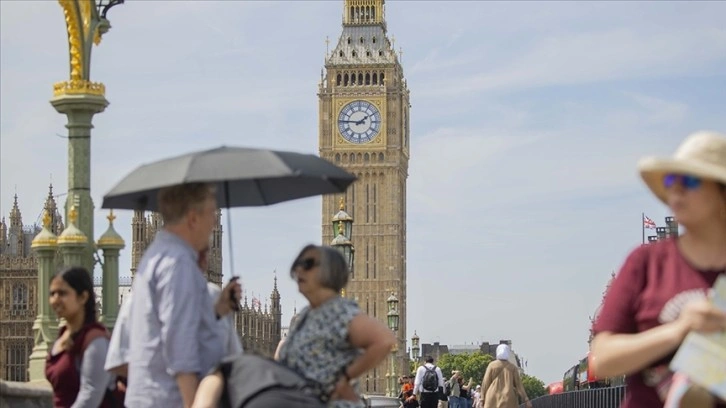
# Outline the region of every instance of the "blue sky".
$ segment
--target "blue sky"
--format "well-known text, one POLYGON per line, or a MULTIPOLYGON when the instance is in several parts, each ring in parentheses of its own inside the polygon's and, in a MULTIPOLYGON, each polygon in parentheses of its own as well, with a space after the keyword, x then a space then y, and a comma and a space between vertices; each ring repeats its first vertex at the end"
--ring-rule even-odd
MULTIPOLYGON (((667 212, 645 189, 635 172, 635 160, 646 154, 669 154, 688 133, 702 129, 726 130, 726 29, 722 23, 726 2, 442 2, 388 1, 386 13, 389 31, 403 51, 402 59, 411 94, 411 159, 408 183, 408 339, 415 329, 424 342, 455 344, 512 339, 515 350, 528 359, 528 372, 550 383, 587 352, 588 316, 594 313, 607 280, 641 239, 641 211, 662 225, 667 212)), ((92 194, 96 205, 117 180, 141 163, 193 150, 227 144, 317 153, 317 87, 329 37, 331 50, 341 30, 342 1, 296 2, 214 2, 130 1, 108 13, 113 27, 93 51, 92 79, 105 83, 110 106, 94 120, 92 151, 92 194)), ((49 105, 53 83, 68 78, 67 40, 62 10, 55 1, 1 2, 0 12, 0 212, 7 217, 16 187, 26 224, 38 219, 52 173, 56 193, 66 190, 66 160, 65 119, 49 105)), ((286 321, 305 302, 285 272, 297 252, 306 243, 320 241, 320 199, 314 198, 263 208, 233 210, 235 260, 248 294, 270 294, 274 269, 278 271, 286 321)), ((130 244, 130 212, 120 213, 115 226, 130 244)), ((96 212, 96 239, 106 228, 105 212, 96 212)), ((121 269, 127 272, 131 254, 125 250, 121 269)))

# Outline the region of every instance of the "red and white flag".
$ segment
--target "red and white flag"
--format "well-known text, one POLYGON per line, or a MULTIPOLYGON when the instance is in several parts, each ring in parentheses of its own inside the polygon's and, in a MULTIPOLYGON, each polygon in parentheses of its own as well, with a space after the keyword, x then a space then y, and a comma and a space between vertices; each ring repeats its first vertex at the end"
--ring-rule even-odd
POLYGON ((643 216, 643 227, 647 229, 656 229, 656 224, 653 220, 648 217, 644 215, 643 216))

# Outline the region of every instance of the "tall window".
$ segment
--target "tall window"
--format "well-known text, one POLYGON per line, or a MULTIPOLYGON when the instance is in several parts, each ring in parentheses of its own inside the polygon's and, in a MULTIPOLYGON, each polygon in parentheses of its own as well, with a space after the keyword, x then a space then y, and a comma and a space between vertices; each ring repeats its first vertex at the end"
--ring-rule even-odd
POLYGON ((20 283, 13 286, 12 310, 28 310, 28 288, 24 283, 20 283))
POLYGON ((28 381, 26 362, 28 361, 29 351, 28 342, 12 342, 7 344, 6 355, 6 380, 11 381, 24 382, 28 381))

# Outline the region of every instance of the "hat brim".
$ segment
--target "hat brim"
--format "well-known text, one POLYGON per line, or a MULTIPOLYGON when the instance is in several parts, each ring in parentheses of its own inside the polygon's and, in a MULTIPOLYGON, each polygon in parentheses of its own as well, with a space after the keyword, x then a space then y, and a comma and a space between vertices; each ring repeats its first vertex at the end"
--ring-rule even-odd
POLYGON ((718 166, 708 163, 651 157, 647 157, 640 160, 638 164, 638 169, 643 180, 656 197, 667 204, 666 188, 663 183, 664 176, 670 173, 685 174, 716 181, 722 183, 726 183, 726 171, 723 166, 718 166))

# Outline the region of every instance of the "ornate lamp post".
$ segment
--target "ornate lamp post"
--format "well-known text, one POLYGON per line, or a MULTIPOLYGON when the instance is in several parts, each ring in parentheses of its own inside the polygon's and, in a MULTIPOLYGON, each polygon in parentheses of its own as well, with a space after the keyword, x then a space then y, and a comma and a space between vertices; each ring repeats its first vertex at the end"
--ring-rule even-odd
MULTIPOLYGON (((387 300, 388 309, 387 320, 388 326, 395 334, 398 330, 399 324, 398 300, 394 293, 392 293, 387 300)), ((390 372, 388 373, 389 383, 388 396, 393 397, 397 396, 397 386, 396 384, 397 376, 395 372, 395 364, 396 354, 398 350, 397 342, 391 350, 390 365, 390 372)))
POLYGON ((412 358, 416 364, 418 364, 420 356, 420 339, 418 335, 417 336, 416 331, 415 331, 413 336, 411 340, 412 340, 412 358))
MULTIPOLYGON (((102 83, 92 82, 90 76, 92 46, 100 44, 101 38, 111 27, 106 15, 113 6, 122 4, 125 0, 59 0, 66 21, 69 50, 69 79, 53 85, 53 98, 49 101, 57 111, 67 116, 68 142, 68 193, 65 205, 65 219, 70 221, 71 229, 67 228, 57 239, 57 245, 62 248, 64 266, 79 265, 93 273, 95 248, 93 228, 93 216, 94 206, 90 192, 91 134, 93 115, 104 111, 109 104, 105 97, 105 87, 102 83)), ((55 332, 55 326, 48 316, 48 311, 39 309, 35 327, 35 347, 29 363, 31 381, 45 381, 43 367, 47 343, 52 340, 47 337, 55 332)), ((37 294, 39 300, 48 299, 48 283, 46 279, 38 285, 37 294)), ((38 235, 40 243, 37 250, 40 256, 44 256, 46 238, 43 232, 38 235)), ((110 294, 104 291, 104 306, 110 302, 118 302, 118 298, 105 299, 110 294)), ((48 272, 39 267, 39 278, 48 272)), ((110 285, 118 285, 118 279, 110 285)), ((104 272, 104 281, 108 278, 104 272)))
MULTIPOLYGON (((90 75, 92 46, 100 44, 101 38, 111 27, 106 15, 113 6, 123 3, 123 0, 58 0, 63 9, 66 22, 69 47, 69 60, 70 76, 69 80, 54 84, 54 95, 50 102, 57 111, 67 116, 68 142, 68 194, 65 206, 67 220, 71 206, 75 205, 78 214, 77 227, 89 238, 93 237, 93 213, 94 207, 90 192, 90 163, 91 154, 90 141, 93 115, 104 111, 109 102, 105 99, 105 86, 101 83, 91 82, 90 75)), ((93 251, 93 240, 89 239, 85 246, 82 256, 82 265, 92 272, 94 264, 93 251)))
MULTIPOLYGON (((335 236, 330 245, 341 251, 348 264, 351 275, 353 277, 353 270, 355 249, 351 241, 353 225, 353 219, 345 210, 344 200, 341 196, 339 212, 333 216, 332 221, 333 231, 335 236)), ((345 289, 341 289, 341 295, 345 297, 345 289)))

